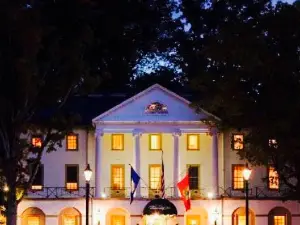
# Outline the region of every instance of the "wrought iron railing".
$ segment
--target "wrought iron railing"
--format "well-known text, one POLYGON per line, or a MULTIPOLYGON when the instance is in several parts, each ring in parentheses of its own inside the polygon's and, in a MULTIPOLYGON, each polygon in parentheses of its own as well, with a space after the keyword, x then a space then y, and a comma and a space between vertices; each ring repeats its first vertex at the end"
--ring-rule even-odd
MULTIPOLYGON (((67 189, 66 187, 45 187, 41 190, 28 190, 26 196, 28 198, 77 198, 84 197, 86 193, 86 188, 84 187, 79 187, 78 189, 74 190, 67 189)), ((91 186, 90 191, 90 196, 93 197, 94 197, 94 192, 95 188, 91 186)))
MULTIPOLYGON (((63 187, 45 187, 41 190, 29 190, 26 195, 26 198, 77 198, 85 196, 85 187, 80 187, 76 190, 70 190, 63 187)), ((265 187, 249 187, 249 198, 256 199, 280 199, 284 197, 286 192, 284 189, 276 190, 271 190, 265 187)), ((127 187, 119 189, 109 187, 105 187, 102 193, 101 198, 114 198, 125 199, 130 197, 130 193, 131 191, 130 187, 127 187)), ((244 190, 236 190, 231 187, 225 189, 223 188, 219 188, 219 196, 213 196, 216 198, 224 197, 231 198, 244 198, 245 194, 244 190)), ((161 191, 157 189, 151 189, 147 187, 141 187, 141 198, 148 199, 155 198, 161 196, 161 191)), ((212 190, 208 188, 200 188, 202 189, 191 190, 190 193, 191 199, 208 199, 208 193, 212 190)), ((170 199, 174 198, 178 198, 178 196, 175 196, 175 187, 169 187, 165 189, 165 197, 170 199)), ((94 187, 90 187, 90 196, 94 198, 95 189, 94 187)))

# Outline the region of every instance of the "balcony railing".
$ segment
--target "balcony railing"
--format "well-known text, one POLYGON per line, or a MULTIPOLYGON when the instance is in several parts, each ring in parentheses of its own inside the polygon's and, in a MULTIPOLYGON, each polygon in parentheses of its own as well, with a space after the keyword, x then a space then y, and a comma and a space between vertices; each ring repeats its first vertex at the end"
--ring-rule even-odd
MULTIPOLYGON (((76 190, 69 190, 64 187, 45 187, 41 190, 29 190, 27 193, 26 198, 79 198, 85 196, 85 187, 80 187, 76 190)), ((249 189, 249 198, 256 199, 282 199, 285 193, 285 190, 271 190, 265 187, 254 187, 249 189)), ((122 199, 126 199, 130 198, 130 187, 120 188, 122 189, 117 189, 109 187, 105 187, 103 192, 101 198, 106 198, 108 199, 113 198, 122 199)), ((235 190, 231 187, 224 189, 219 187, 219 195, 217 198, 223 197, 228 198, 244 198, 245 194, 244 190, 235 190)), ((141 187, 141 199, 151 199, 161 195, 161 191, 156 189, 150 189, 146 187, 141 187)), ((212 190, 205 188, 190 191, 191 199, 207 199, 207 194, 212 190)), ((169 199, 176 199, 175 192, 175 187, 169 187, 165 189, 165 197, 169 199)), ((94 187, 90 187, 90 196, 94 198, 95 189, 94 187)))
MULTIPOLYGON (((86 188, 84 187, 79 187, 78 189, 74 190, 67 189, 66 187, 45 187, 41 190, 28 190, 26 197, 29 198, 77 198, 84 197, 86 188)), ((90 191, 90 196, 93 197, 95 188, 91 186, 90 191)))

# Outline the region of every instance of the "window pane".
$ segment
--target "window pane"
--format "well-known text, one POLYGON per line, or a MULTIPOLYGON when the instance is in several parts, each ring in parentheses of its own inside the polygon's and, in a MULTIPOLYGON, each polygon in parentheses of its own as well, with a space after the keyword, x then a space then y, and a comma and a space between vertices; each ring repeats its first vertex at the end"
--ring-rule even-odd
POLYGON ((188 150, 198 150, 199 148, 199 135, 195 134, 188 134, 188 150))
POLYGON ((161 136, 158 134, 151 134, 150 137, 150 149, 153 150, 161 150, 161 136))
POLYGON ((39 217, 37 216, 29 216, 27 217, 28 223, 26 224, 31 225, 39 225, 39 217))
POLYGON ((244 166, 240 165, 234 165, 233 168, 233 188, 236 189, 243 189, 244 187, 244 183, 243 172, 244 166))
POLYGON ((123 189, 124 187, 124 166, 112 166, 112 188, 115 189, 123 189))
POLYGON ((236 225, 246 225, 246 216, 244 216, 238 215, 238 224, 236 225))
POLYGON ((125 225, 125 216, 119 215, 113 215, 111 218, 111 225, 125 225))
POLYGON ((43 187, 43 179, 44 169, 43 165, 40 165, 39 167, 36 175, 35 178, 32 183, 32 187, 30 187, 34 190, 41 190, 43 187))
POLYGON ((279 179, 278 174, 275 169, 274 167, 269 167, 269 188, 272 189, 279 189, 279 179))
POLYGON ((190 166, 189 169, 189 181, 190 189, 195 190, 195 189, 199 189, 199 166, 190 166))
POLYGON ((200 216, 198 215, 187 215, 187 225, 200 225, 200 216))
POLYGON ((150 178, 149 176, 150 182, 149 182, 150 184, 150 189, 160 189, 161 183, 161 166, 157 165, 159 166, 150 166, 150 178))
POLYGON ((244 136, 241 134, 237 134, 233 135, 233 149, 236 150, 242 150, 244 147, 244 138, 243 140, 244 136))
POLYGON ((76 216, 64 216, 63 219, 63 225, 76 225, 76 216))
POLYGON ((39 137, 32 137, 32 138, 31 142, 32 146, 39 148, 42 146, 42 139, 39 137))
POLYGON ((78 189, 78 166, 76 165, 67 165, 66 170, 66 188, 71 190, 78 189))
POLYGON ((78 136, 75 134, 70 134, 72 135, 67 135, 67 150, 77 150, 78 148, 78 136))
POLYGON ((274 216, 274 223, 272 224, 277 225, 286 225, 286 221, 285 223, 286 219, 285 221, 285 216, 274 216))
POLYGON ((124 136, 121 134, 113 134, 112 137, 112 150, 123 150, 124 148, 124 136))

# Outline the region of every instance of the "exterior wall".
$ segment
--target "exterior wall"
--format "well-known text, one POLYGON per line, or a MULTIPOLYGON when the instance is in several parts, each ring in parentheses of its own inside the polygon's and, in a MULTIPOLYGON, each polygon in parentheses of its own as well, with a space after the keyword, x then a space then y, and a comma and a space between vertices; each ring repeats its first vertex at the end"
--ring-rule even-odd
MULTIPOLYGON (((207 200, 207 193, 213 191, 213 176, 214 172, 213 163, 213 142, 214 138, 209 134, 210 129, 198 121, 205 116, 204 114, 196 115, 186 102, 158 89, 154 89, 135 99, 106 115, 96 125, 95 130, 89 130, 78 129, 73 132, 79 134, 79 151, 65 151, 66 140, 62 140, 62 147, 57 151, 43 156, 42 161, 44 165, 44 187, 65 187, 65 164, 79 164, 79 186, 84 187, 85 183, 83 172, 88 162, 94 172, 91 181, 91 186, 95 187, 96 181, 100 181, 100 189, 102 193, 110 194, 108 189, 111 185, 111 164, 125 164, 125 187, 130 188, 130 164, 134 164, 135 148, 135 139, 134 135, 136 131, 141 132, 140 141, 140 186, 144 187, 148 186, 150 164, 161 164, 162 151, 149 151, 149 133, 162 133, 162 140, 163 156, 165 168, 165 180, 166 194, 168 194, 168 188, 174 187, 178 181, 174 181, 174 165, 175 149, 174 134, 178 135, 179 157, 178 172, 180 181, 186 173, 187 164, 200 164, 200 188, 203 195, 197 200, 192 200, 192 210, 186 213, 182 202, 178 196, 172 196, 171 200, 178 210, 178 215, 176 219, 168 221, 167 225, 185 225, 187 214, 201 214, 201 225, 210 225, 214 223, 213 214, 217 209, 218 215, 217 224, 232 225, 232 213, 240 207, 244 207, 245 203, 243 199, 234 198, 236 194, 243 198, 245 194, 240 191, 234 192, 232 198, 222 199, 218 196, 213 200, 207 200), (145 107, 156 100, 168 106, 169 113, 165 115, 145 115, 145 107), (111 133, 124 133, 124 151, 115 151, 111 150, 111 133), (195 133, 200 134, 200 151, 187 151, 187 133, 195 133), (102 159, 97 163, 96 154, 96 133, 101 133, 100 151, 102 159), (96 162, 100 167, 100 174, 96 174, 96 162)), ((128 198, 115 199, 100 197, 91 199, 91 225, 110 225, 108 216, 111 212, 126 215, 126 225, 144 225, 145 221, 142 217, 143 208, 149 202, 147 189, 142 187, 141 197, 136 199, 130 206, 128 198)), ((52 195, 53 199, 40 197, 38 192, 30 194, 36 199, 23 199, 18 208, 18 225, 21 225, 21 218, 23 211, 30 207, 40 208, 46 214, 46 225, 58 224, 58 217, 61 211, 68 207, 75 207, 81 214, 81 224, 84 224, 85 214, 85 200, 77 196, 85 196, 84 189, 82 193, 72 192, 65 191, 65 197, 52 195)), ((231 133, 219 133, 218 138, 218 180, 221 194, 232 187, 232 164, 243 164, 246 162, 238 158, 237 152, 231 150, 231 133)), ((250 207, 256 216, 256 225, 266 225, 269 211, 276 206, 286 207, 292 214, 292 225, 300 225, 300 208, 298 202, 285 202, 265 199, 263 200, 250 200, 250 207)), ((255 186, 266 187, 261 178, 266 176, 266 168, 254 168, 250 182, 250 188, 255 186)))
MULTIPOLYGON (((214 213, 217 208, 217 224, 228 225, 232 225, 232 215, 235 210, 245 205, 244 200, 239 200, 226 199, 222 200, 196 200, 192 201, 192 210, 185 212, 183 204, 180 200, 173 200, 171 201, 176 207, 178 211, 178 216, 167 224, 169 225, 173 225, 177 224, 182 225, 186 224, 186 215, 201 215, 201 225, 212 225, 215 217, 214 213)), ((111 214, 120 214, 120 209, 122 214, 126 215, 126 221, 125 225, 137 225, 135 224, 145 225, 142 214, 143 209, 148 202, 147 200, 135 200, 131 206, 128 200, 97 200, 95 199, 91 201, 90 225, 110 225, 108 215, 111 214)), ((25 210, 30 207, 36 207, 42 210, 46 216, 46 225, 58 225, 58 220, 60 212, 67 207, 73 207, 81 213, 81 225, 85 224, 85 199, 51 200, 25 200, 21 202, 18 208, 18 215, 22 215, 25 210)), ((271 210, 279 205, 290 211, 292 218, 292 225, 296 225, 300 224, 300 206, 298 202, 294 201, 282 202, 283 201, 267 200, 262 201, 256 200, 250 200, 250 209, 254 212, 255 218, 255 225, 264 225, 268 224, 268 215, 271 210)), ((18 219, 18 224, 21 224, 21 216, 18 219)))
POLYGON ((79 135, 79 143, 78 141, 79 146, 78 151, 66 151, 66 139, 62 140, 62 147, 57 149, 57 151, 49 153, 44 154, 42 160, 43 165, 44 163, 44 186, 49 187, 65 187, 65 164, 79 164, 79 186, 85 186, 85 181, 83 176, 83 172, 86 167, 86 130, 74 130, 74 134, 75 133, 79 135))

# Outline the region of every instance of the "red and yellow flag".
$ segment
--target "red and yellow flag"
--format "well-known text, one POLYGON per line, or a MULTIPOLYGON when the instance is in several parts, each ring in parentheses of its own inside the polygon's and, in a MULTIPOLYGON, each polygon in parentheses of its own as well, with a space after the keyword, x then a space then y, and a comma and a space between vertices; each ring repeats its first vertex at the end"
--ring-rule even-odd
POLYGON ((185 174, 187 175, 177 184, 177 186, 181 194, 181 198, 183 201, 187 212, 191 207, 190 195, 189 190, 189 174, 185 174))

